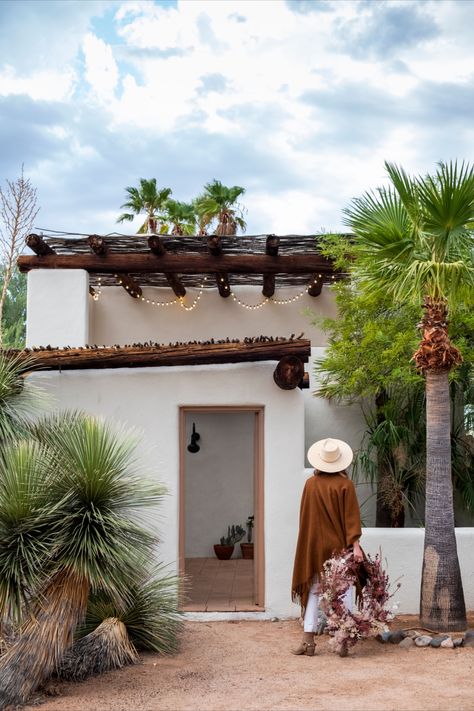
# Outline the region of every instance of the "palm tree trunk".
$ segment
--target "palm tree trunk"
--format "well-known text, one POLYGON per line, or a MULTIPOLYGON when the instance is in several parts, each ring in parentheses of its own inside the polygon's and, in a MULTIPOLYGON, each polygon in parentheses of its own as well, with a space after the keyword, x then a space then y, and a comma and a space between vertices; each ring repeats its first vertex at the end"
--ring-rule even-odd
POLYGON ((455 537, 452 482, 451 475, 450 410, 448 369, 426 369, 426 403, 427 459, 425 521, 425 536, 420 608, 421 624, 426 627, 453 631, 466 629, 466 612, 455 537))
POLYGON ((52 674, 57 667, 65 651, 72 645, 74 632, 78 623, 82 620, 86 610, 89 592, 89 585, 86 579, 66 572, 55 574, 43 594, 41 601, 24 626, 19 639, 0 659, 0 677, 2 681, 0 691, 0 710, 6 706, 25 703, 33 691, 52 674))

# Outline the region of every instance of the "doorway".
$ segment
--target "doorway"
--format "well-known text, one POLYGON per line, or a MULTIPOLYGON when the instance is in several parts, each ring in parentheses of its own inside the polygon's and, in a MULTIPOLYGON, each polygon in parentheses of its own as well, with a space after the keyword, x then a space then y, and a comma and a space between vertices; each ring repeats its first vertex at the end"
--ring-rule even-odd
POLYGON ((186 576, 186 598, 183 607, 184 611, 213 612, 263 611, 264 607, 263 454, 263 424, 264 408, 260 406, 186 406, 180 408, 180 475, 179 542, 180 572, 186 576), (222 561, 215 556, 214 545, 227 535, 229 526, 241 526, 246 532, 241 541, 236 543, 230 559, 222 561), (253 558, 248 558, 249 548, 243 552, 239 543, 247 543, 249 529, 248 522, 252 516, 251 538, 253 545, 253 558))

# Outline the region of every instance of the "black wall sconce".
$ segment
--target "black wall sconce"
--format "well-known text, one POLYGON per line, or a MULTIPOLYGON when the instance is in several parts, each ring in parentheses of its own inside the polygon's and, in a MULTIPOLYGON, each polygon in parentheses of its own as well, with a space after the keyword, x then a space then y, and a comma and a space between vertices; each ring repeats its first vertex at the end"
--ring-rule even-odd
POLYGON ((191 453, 196 453, 200 451, 200 447, 197 443, 197 442, 200 438, 200 434, 196 432, 195 428, 195 424, 193 421, 193 427, 191 437, 191 441, 187 448, 187 450, 191 453))

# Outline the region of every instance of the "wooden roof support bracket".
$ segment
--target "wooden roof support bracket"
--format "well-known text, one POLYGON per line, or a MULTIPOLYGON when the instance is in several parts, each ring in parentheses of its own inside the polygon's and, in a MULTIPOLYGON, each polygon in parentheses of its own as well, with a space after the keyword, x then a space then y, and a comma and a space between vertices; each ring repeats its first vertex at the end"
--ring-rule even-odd
MULTIPOLYGON (((216 284, 221 297, 226 298, 230 296, 231 290, 227 272, 216 272, 215 274, 216 284)), ((207 240, 207 245, 209 253, 214 257, 218 258, 222 256, 223 252, 221 239, 220 235, 210 235, 207 240)))
POLYGON ((320 295, 322 291, 323 281, 322 275, 317 274, 313 274, 308 289, 308 294, 313 297, 316 297, 320 295))
POLYGON ((41 256, 51 255, 55 254, 54 250, 46 243, 40 235, 34 234, 32 233, 27 236, 25 241, 27 246, 38 256, 43 257, 41 256))
MULTIPOLYGON (((164 272, 165 277, 167 280, 174 293, 179 298, 186 296, 186 290, 178 275, 170 272, 164 272)), ((166 250, 161 237, 158 235, 153 234, 148 237, 148 246, 153 254, 158 257, 164 257, 166 250)))
POLYGON ((128 274, 120 274, 116 276, 118 282, 127 292, 131 297, 136 299, 142 297, 142 290, 138 283, 128 274))
MULTIPOLYGON (((265 297, 269 298, 273 296, 275 291, 275 273, 263 273, 263 284, 262 293, 265 297)), ((266 254, 272 257, 278 257, 278 252, 280 240, 278 236, 272 234, 267 236, 266 241, 266 254)))

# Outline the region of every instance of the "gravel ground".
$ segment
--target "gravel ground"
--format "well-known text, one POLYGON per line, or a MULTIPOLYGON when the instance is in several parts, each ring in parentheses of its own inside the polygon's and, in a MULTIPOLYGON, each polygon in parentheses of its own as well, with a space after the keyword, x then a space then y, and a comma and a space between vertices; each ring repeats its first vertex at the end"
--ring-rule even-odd
MULTIPOLYGON (((289 650, 300 642, 301 628, 297 621, 257 622, 241 621, 237 622, 186 622, 180 654, 167 658, 151 654, 144 655, 140 664, 79 683, 61 683, 50 690, 59 696, 37 697, 33 702, 41 704, 41 711, 264 711, 271 710, 298 711, 302 710, 355 711, 474 711, 474 696, 472 690, 474 648, 447 649, 417 648, 404 649, 370 640, 359 643, 344 660, 330 650, 327 636, 320 637, 314 657, 290 655, 289 650)), ((403 617, 391 629, 416 625, 416 618, 403 617)))

